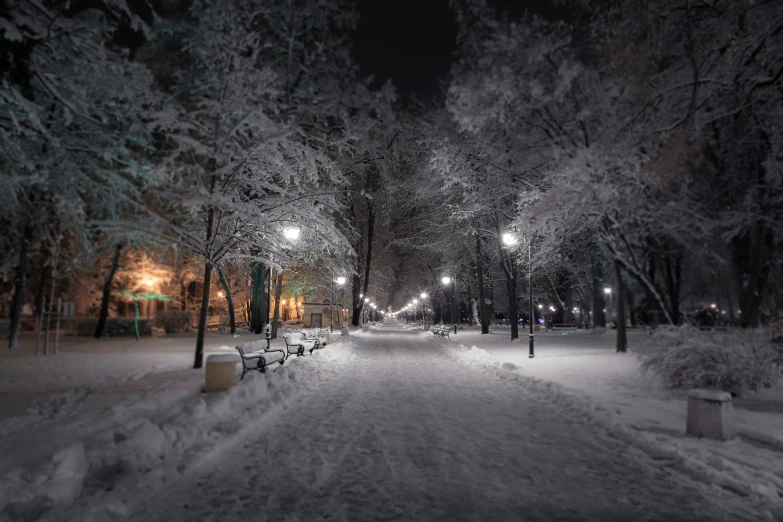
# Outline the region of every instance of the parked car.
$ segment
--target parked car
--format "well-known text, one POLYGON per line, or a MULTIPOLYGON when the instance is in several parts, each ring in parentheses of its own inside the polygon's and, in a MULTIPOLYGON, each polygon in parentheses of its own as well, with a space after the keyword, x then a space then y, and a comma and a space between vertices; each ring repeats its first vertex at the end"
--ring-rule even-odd
POLYGON ((294 320, 290 320, 285 322, 285 327, 291 329, 301 329, 305 328, 304 322, 302 320, 296 319, 294 320))

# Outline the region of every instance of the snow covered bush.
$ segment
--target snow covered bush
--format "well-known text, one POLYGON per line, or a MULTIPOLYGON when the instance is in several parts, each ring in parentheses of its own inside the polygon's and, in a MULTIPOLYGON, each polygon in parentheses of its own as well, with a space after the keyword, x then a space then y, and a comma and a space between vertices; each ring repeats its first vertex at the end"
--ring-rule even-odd
POLYGON ((711 388, 724 390, 736 395, 746 390, 755 391, 772 385, 779 376, 783 358, 771 345, 769 335, 761 330, 743 329, 702 331, 692 327, 662 327, 655 330, 651 335, 640 340, 635 349, 641 360, 642 371, 656 373, 669 385, 676 388, 711 388))
MULTIPOLYGON (((134 319, 130 318, 109 318, 106 323, 103 336, 110 337, 135 336, 135 330, 134 319)), ((77 336, 91 336, 94 334, 98 320, 92 318, 81 320, 77 325, 77 336)), ((138 326, 140 336, 151 336, 152 332, 150 320, 145 319, 139 319, 138 326)))
POLYGON ((190 311, 180 310, 169 310, 167 311, 158 312, 155 318, 155 326, 163 328, 167 334, 188 331, 192 323, 192 315, 190 311))

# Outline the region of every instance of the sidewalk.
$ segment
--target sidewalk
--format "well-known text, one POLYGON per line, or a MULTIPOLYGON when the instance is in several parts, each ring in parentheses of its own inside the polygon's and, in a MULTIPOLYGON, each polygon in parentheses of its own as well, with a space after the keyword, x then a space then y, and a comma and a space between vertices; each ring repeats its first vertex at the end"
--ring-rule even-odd
POLYGON ((465 327, 450 342, 487 351, 498 365, 519 375, 555 383, 564 394, 584 400, 595 409, 606 412, 616 421, 678 454, 696 458, 717 473, 734 475, 735 479, 748 481, 750 487, 756 487, 761 495, 776 498, 783 497, 783 378, 772 388, 734 399, 735 418, 740 437, 733 441, 724 443, 703 439, 696 439, 686 435, 687 390, 672 390, 661 385, 653 375, 639 373, 637 359, 633 352, 634 339, 648 333, 641 331, 629 331, 629 353, 615 353, 616 332, 609 330, 563 332, 535 332, 535 358, 528 358, 529 343, 527 331, 521 331, 519 340, 510 341, 510 327, 496 327, 487 335, 481 335, 479 328, 465 327))

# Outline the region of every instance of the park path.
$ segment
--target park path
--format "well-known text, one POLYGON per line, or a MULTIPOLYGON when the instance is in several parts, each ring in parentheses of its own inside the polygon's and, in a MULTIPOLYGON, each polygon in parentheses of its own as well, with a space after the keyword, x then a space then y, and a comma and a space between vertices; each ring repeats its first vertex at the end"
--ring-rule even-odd
POLYGON ((570 420, 552 407, 455 358, 452 346, 425 333, 388 328, 352 337, 356 358, 351 370, 319 387, 318 391, 288 405, 285 412, 199 470, 197 474, 133 508, 132 521, 294 521, 333 520, 367 521, 454 520, 597 521, 626 520, 709 521, 754 519, 732 493, 692 481, 589 424, 570 420))

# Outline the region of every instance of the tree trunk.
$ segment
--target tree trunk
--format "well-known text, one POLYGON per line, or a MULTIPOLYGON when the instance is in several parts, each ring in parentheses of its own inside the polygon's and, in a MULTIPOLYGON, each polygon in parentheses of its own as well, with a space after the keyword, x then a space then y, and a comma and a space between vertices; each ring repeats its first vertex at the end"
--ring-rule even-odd
POLYGON ((219 265, 216 267, 219 279, 226 295, 226 298, 228 307, 230 328, 230 332, 232 335, 236 333, 236 326, 234 305, 231 290, 225 277, 219 265))
POLYGON ((605 306, 604 290, 604 283, 602 265, 602 258, 600 254, 600 247, 594 244, 590 249, 593 295, 593 328, 600 327, 606 327, 606 318, 604 310, 605 306))
POLYGON ((621 272, 621 268, 619 262, 615 259, 613 262, 613 266, 617 299, 617 331, 616 352, 627 352, 626 318, 625 317, 625 290, 621 272))
POLYGON ((682 254, 675 254, 673 261, 670 257, 666 257, 664 261, 665 275, 668 297, 669 295, 670 316, 676 325, 680 325, 680 313, 679 309, 681 280, 681 274, 682 254))
MULTIPOLYGON (((374 212, 372 204, 368 204, 368 225, 367 248, 363 286, 363 294, 366 298, 369 286, 369 280, 372 256, 374 229, 374 212)), ((363 309, 364 304, 362 300, 360 310, 363 309)))
MULTIPOLYGON (((474 326, 478 323, 480 323, 478 312, 478 299, 474 290, 474 283, 472 282, 468 285, 469 315, 469 322, 470 326, 474 326)), ((475 269, 475 265, 473 268, 475 269)))
POLYGON ((9 338, 9 349, 18 349, 21 329, 21 314, 24 298, 27 275, 27 257, 34 230, 32 219, 29 215, 26 218, 22 239, 20 246, 19 263, 16 270, 14 293, 11 310, 9 338))
POLYGON ((734 237, 731 241, 732 257, 735 283, 740 314, 739 318, 740 326, 746 328, 758 326, 760 318, 759 310, 762 302, 770 272, 770 265, 768 258, 773 243, 774 235, 770 228, 758 221, 752 229, 734 237))
POLYGON ((257 261, 253 263, 251 275, 251 300, 250 304, 251 316, 251 328, 255 334, 259 334, 263 332, 264 325, 267 317, 265 293, 265 280, 266 270, 263 263, 257 261))
POLYGON ((48 355, 48 345, 52 314, 54 310, 53 304, 56 291, 57 275, 62 238, 61 228, 58 228, 55 237, 55 246, 52 260, 51 277, 51 286, 49 304, 47 317, 46 334, 44 341, 44 355, 48 355))
POLYGON ((275 303, 274 308, 272 325, 271 332, 271 338, 276 340, 278 329, 278 324, 280 317, 280 300, 282 292, 283 275, 282 271, 278 271, 275 284, 275 303))
POLYGON ((484 277, 482 257, 481 240, 480 236, 476 235, 476 270, 480 307, 481 334, 489 334, 489 323, 490 321, 487 307, 485 291, 486 291, 484 277))
POLYGON ((208 309, 209 305, 210 289, 212 266, 208 260, 205 264, 204 280, 202 296, 202 300, 199 318, 196 349, 193 368, 198 369, 202 367, 203 363, 203 352, 207 322, 208 309))
POLYGON ((112 282, 118 267, 118 263, 123 246, 123 242, 119 241, 115 245, 114 253, 113 254, 110 269, 105 279, 98 321, 94 335, 95 339, 100 339, 103 333, 108 315, 109 304, 110 302, 112 282))

